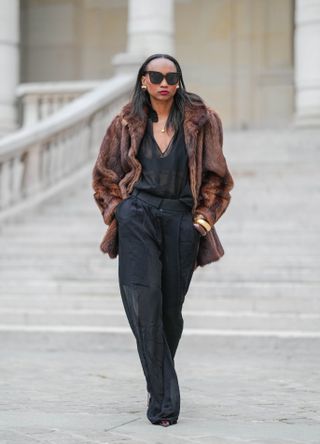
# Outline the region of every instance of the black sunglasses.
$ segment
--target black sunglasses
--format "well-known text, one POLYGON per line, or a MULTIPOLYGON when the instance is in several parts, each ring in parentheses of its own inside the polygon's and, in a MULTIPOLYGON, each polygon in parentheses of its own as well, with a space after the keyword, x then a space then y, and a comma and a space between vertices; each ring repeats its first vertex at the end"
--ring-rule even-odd
POLYGON ((161 72, 153 71, 145 71, 145 74, 149 74, 150 82, 153 84, 160 84, 165 77, 167 84, 170 85, 174 85, 178 83, 180 78, 180 74, 177 72, 170 72, 166 74, 162 74, 161 72))

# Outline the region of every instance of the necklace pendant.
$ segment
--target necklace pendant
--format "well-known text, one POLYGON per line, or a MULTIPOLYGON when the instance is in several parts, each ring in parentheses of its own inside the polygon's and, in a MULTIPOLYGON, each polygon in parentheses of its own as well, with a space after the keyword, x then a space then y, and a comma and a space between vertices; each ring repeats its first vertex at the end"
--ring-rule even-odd
POLYGON ((161 132, 164 133, 165 132, 165 128, 161 129, 161 132))

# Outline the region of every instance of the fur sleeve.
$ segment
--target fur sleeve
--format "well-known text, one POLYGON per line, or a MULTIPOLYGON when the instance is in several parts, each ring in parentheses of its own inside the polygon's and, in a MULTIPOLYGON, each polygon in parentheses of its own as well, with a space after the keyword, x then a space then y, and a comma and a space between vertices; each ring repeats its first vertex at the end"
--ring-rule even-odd
POLYGON ((225 211, 231 199, 230 190, 234 187, 234 182, 229 170, 222 150, 223 140, 223 135, 222 124, 220 118, 216 112, 209 109, 209 117, 204 127, 203 167, 202 170, 202 180, 199 197, 199 204, 196 210, 197 213, 201 213, 207 219, 211 226, 215 224, 225 211))
POLYGON ((118 115, 113 120, 107 130, 101 144, 99 153, 92 172, 92 187, 95 192, 93 196, 102 214, 104 221, 109 226, 114 216, 114 209, 122 199, 121 191, 118 184, 124 174, 121 167, 120 148, 122 128, 120 115, 118 115))

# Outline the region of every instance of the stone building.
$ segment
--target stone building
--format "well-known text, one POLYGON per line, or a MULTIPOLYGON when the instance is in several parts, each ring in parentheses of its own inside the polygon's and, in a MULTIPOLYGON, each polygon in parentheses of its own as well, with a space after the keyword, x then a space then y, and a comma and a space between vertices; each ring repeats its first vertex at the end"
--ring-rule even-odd
POLYGON ((294 123, 320 124, 320 53, 317 48, 320 42, 320 0, 163 0, 159 2, 148 0, 23 0, 2 0, 0 15, 0 50, 2 65, 0 72, 0 117, 2 132, 11 129, 15 120, 14 100, 16 84, 28 82, 50 82, 80 80, 105 79, 113 75, 117 63, 120 70, 125 68, 122 63, 157 51, 173 53, 181 63, 188 89, 198 93, 206 99, 207 103, 217 108, 223 117, 226 128, 257 128, 285 126, 294 123))

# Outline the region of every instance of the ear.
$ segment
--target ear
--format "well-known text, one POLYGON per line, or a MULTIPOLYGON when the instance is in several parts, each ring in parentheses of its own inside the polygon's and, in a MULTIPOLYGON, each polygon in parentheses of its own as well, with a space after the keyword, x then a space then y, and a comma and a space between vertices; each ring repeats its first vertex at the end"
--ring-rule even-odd
POLYGON ((147 86, 146 76, 143 75, 141 78, 141 85, 143 85, 147 86))

